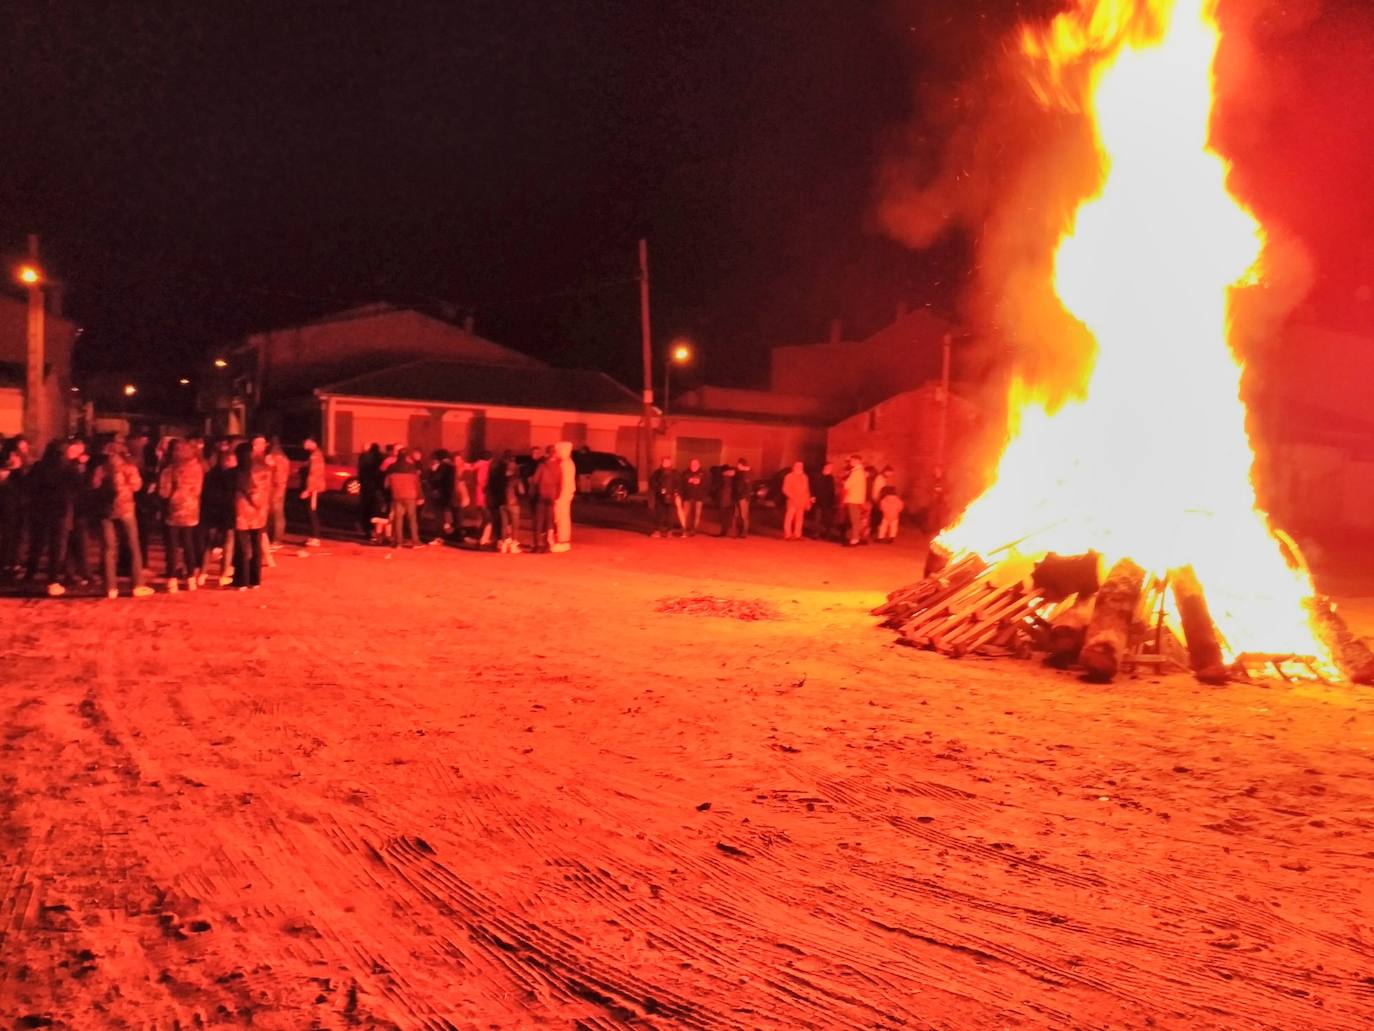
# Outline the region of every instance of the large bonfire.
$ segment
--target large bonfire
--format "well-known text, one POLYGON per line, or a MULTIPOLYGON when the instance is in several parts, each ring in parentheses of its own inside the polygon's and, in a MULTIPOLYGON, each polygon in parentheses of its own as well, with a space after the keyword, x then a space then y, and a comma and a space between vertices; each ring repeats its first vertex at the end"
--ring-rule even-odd
MULTIPOLYGON (((1241 392, 1242 366, 1228 339, 1234 294, 1264 276, 1265 234, 1258 220, 1228 191, 1228 165, 1210 145, 1215 62, 1220 36, 1211 0, 1082 0, 1047 25, 1023 30, 1021 48, 1030 75, 1051 83, 1087 69, 1079 102, 1092 127, 1101 187, 1078 207, 1057 245, 1053 265, 1053 289, 1061 304, 1090 332, 1096 351, 1067 399, 1013 372, 1008 440, 991 485, 938 542, 953 555, 997 556, 1012 581, 1044 555, 1096 552, 1106 569, 1140 567, 1128 622, 1167 622, 1183 637, 1170 596, 1201 603, 1228 662, 1241 653, 1310 657, 1314 669, 1331 661, 1329 642, 1313 628, 1313 584, 1291 548, 1259 509, 1251 479, 1254 462, 1241 392)), ((1025 593, 1023 605, 1006 608, 1007 584, 991 579, 986 589, 1001 591, 1002 607, 986 608, 987 595, 967 587, 951 609, 983 604, 982 616, 1026 618, 1047 627, 1081 600, 1065 589, 1025 593)), ((989 632, 963 637, 985 643, 998 635, 989 632)), ((956 625, 948 619, 930 625, 952 633, 956 625)))

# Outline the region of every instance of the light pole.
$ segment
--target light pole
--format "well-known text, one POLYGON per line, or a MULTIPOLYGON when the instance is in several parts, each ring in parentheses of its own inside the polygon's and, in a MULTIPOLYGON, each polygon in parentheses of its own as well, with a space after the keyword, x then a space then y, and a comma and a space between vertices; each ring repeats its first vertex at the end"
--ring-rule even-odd
POLYGON ((686 365, 690 363, 693 357, 693 351, 691 345, 682 339, 674 342, 669 349, 664 365, 664 384, 662 410, 665 422, 669 412, 670 384, 671 371, 674 365, 686 365))
POLYGON ((44 386, 44 318, 43 273, 37 262, 37 236, 29 236, 29 246, 31 259, 21 264, 16 271, 17 280, 28 289, 27 323, 26 380, 24 415, 24 430, 34 449, 39 452, 45 446, 48 424, 44 386))

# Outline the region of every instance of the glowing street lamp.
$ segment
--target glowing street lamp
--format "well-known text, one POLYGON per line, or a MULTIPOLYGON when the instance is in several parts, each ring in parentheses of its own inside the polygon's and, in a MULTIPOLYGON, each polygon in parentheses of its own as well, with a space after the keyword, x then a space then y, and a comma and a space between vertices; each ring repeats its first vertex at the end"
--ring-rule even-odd
POLYGON ((694 356, 692 345, 684 339, 680 339, 673 342, 670 346, 664 366, 663 415, 667 418, 669 406, 671 369, 675 365, 685 366, 690 363, 694 356))
POLYGON ((137 387, 133 384, 126 384, 123 388, 123 395, 131 398, 137 394, 137 387))
POLYGON ((228 364, 227 360, 221 357, 214 358, 213 364, 216 369, 223 369, 227 368, 228 364))
POLYGON ((181 377, 178 381, 179 385, 184 386, 190 385, 190 379, 186 377, 181 377))
POLYGON ((38 241, 36 235, 29 238, 30 259, 19 264, 14 271, 16 280, 27 289, 28 297, 26 336, 26 372, 24 406, 24 429, 30 440, 40 447, 45 443, 47 426, 46 397, 43 380, 45 333, 45 307, 42 287, 44 279, 43 271, 36 260, 38 241))

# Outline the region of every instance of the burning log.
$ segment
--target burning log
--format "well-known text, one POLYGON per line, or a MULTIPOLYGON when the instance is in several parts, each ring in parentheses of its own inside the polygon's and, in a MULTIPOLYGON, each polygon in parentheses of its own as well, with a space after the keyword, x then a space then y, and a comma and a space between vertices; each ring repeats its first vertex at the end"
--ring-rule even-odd
POLYGON ((1048 635, 1046 665, 1065 670, 1076 663, 1083 648, 1096 603, 1096 594, 1077 600, 1052 620, 1048 635))
POLYGON ((1086 599, 1097 592, 1100 582, 1101 555, 1091 551, 1081 555, 1063 556, 1051 552, 1035 566, 1032 576, 1033 583, 1048 600, 1057 601, 1074 595, 1086 599))
POLYGON ((1228 674, 1212 618, 1201 586, 1192 567, 1184 566, 1170 572, 1170 581, 1183 630, 1191 668, 1198 680, 1207 684, 1222 684, 1227 682, 1228 674))
POLYGON ((1353 683, 1364 685, 1374 685, 1374 653, 1364 641, 1355 637, 1330 600, 1324 597, 1316 597, 1307 603, 1312 618, 1312 624, 1322 642, 1326 644, 1342 673, 1353 683))
POLYGON ((1129 559, 1122 559, 1113 568, 1097 594, 1092 618, 1088 626, 1079 660, 1089 681, 1107 683, 1115 678, 1129 647, 1131 632, 1145 578, 1145 570, 1129 559))

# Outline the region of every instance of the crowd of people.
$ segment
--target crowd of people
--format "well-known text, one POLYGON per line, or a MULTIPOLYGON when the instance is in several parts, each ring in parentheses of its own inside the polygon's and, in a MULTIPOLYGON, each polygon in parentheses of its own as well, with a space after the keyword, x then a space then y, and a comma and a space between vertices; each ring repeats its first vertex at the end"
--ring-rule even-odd
MULTIPOLYGON (((90 441, 77 438, 51 442, 37 455, 23 436, 0 444, 0 577, 41 586, 55 597, 98 580, 109 598, 117 598, 124 579, 133 598, 152 594, 151 543, 161 536, 167 591, 195 590, 207 584, 215 561, 220 562, 214 579, 220 586, 251 590, 261 586, 263 565, 273 565, 272 551, 282 546, 286 529, 286 497, 293 488, 293 467, 279 443, 257 435, 241 441, 167 437, 155 442, 139 433, 90 441), (98 567, 89 560, 97 552, 98 567)), ((295 486, 308 511, 310 534, 305 546, 320 545, 318 499, 325 489, 324 458, 314 441, 306 441, 307 456, 295 486)))
MULTIPOLYGON (((54 441, 37 456, 23 436, 0 442, 0 576, 59 595, 98 582, 109 598, 118 597, 123 580, 134 598, 153 594, 152 543, 161 541, 167 591, 195 590, 211 582, 245 591, 260 587, 263 568, 285 541, 287 495, 298 496, 310 528, 305 547, 320 546, 320 500, 326 490, 325 456, 314 440, 305 441, 303 462, 293 463, 277 440, 258 435, 243 440, 134 435, 54 441)), ((441 449, 426 458, 418 448, 373 445, 360 456, 357 474, 359 527, 368 541, 397 548, 447 542, 509 554, 567 552, 572 542, 572 504, 578 484, 571 443, 561 442, 523 454, 485 452, 470 460, 441 449), (520 538, 526 512, 529 526, 528 544, 520 538)), ((895 542, 903 507, 890 467, 874 468, 855 455, 838 472, 830 462, 809 473, 801 461, 761 486, 747 460, 707 469, 695 458, 682 470, 666 457, 648 479, 654 536, 691 538, 702 532, 707 511, 715 513, 715 536, 749 537, 754 499, 773 494, 783 510, 783 539, 837 540, 849 546, 895 542)))
POLYGON ((357 478, 359 487, 361 528, 373 543, 405 548, 447 539, 461 545, 470 544, 508 554, 518 554, 525 550, 520 541, 521 512, 529 510, 531 527, 529 549, 535 553, 565 553, 572 548, 572 506, 577 483, 571 443, 563 441, 520 458, 508 449, 497 456, 488 451, 469 461, 442 448, 426 459, 420 449, 374 444, 359 456, 357 478))
MULTIPOLYGON (((848 546, 895 542, 904 503, 893 481, 894 469, 889 465, 880 470, 864 463, 861 456, 853 455, 838 473, 830 461, 812 473, 799 461, 778 478, 777 491, 783 511, 783 540, 799 540, 808 535, 820 540, 839 540, 848 546)), ((649 494, 654 513, 653 537, 695 536, 701 531, 703 511, 712 503, 717 515, 716 536, 748 537, 750 530, 751 508, 758 493, 752 468, 747 459, 708 470, 696 459, 691 459, 685 469, 678 470, 671 458, 664 457, 649 478, 649 494)))

